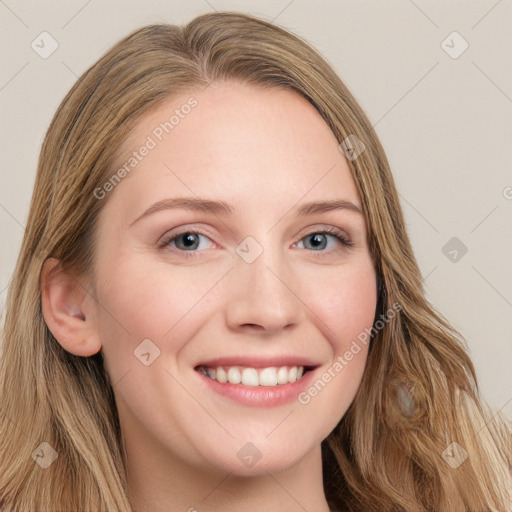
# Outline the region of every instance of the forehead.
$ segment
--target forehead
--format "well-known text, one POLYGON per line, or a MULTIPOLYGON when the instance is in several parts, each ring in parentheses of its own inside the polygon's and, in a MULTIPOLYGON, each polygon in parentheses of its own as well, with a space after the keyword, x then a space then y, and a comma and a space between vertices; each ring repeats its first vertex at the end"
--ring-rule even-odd
POLYGON ((132 202, 131 207, 172 196, 193 195, 223 199, 233 203, 236 197, 248 207, 251 199, 257 203, 265 198, 277 205, 292 201, 298 202, 305 194, 310 201, 330 195, 358 202, 358 196, 347 162, 338 148, 338 141, 316 109, 303 97, 289 88, 279 87, 266 88, 242 83, 211 84, 205 90, 195 89, 170 98, 140 119, 120 149, 113 173, 124 165, 128 172, 113 192, 132 202))

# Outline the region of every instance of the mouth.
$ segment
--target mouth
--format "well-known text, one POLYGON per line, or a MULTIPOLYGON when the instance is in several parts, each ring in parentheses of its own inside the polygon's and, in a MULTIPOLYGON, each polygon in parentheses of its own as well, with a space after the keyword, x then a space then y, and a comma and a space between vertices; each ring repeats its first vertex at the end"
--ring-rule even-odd
POLYGON ((230 384, 257 387, 268 387, 279 386, 297 382, 304 378, 306 374, 316 368, 316 366, 308 365, 278 365, 274 366, 258 367, 235 365, 198 365, 194 369, 207 377, 221 384, 230 384))
POLYGON ((306 389, 314 378, 321 363, 317 363, 310 359, 291 355, 287 356, 283 355, 251 356, 241 356, 223 357, 199 362, 194 369, 205 392, 217 395, 247 407, 270 408, 292 403, 296 400, 298 395, 306 389))

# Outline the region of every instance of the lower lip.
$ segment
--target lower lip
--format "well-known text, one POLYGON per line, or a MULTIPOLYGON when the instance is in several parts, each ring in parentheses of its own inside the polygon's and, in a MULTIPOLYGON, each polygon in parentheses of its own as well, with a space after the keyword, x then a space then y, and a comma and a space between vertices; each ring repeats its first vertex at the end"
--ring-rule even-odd
POLYGON ((312 379, 315 370, 310 370, 299 380, 293 383, 282 384, 274 386, 249 386, 241 384, 220 383, 213 379, 196 370, 196 372, 203 383, 208 389, 227 398, 246 406, 270 408, 290 403, 297 400, 298 395, 308 387, 312 379))

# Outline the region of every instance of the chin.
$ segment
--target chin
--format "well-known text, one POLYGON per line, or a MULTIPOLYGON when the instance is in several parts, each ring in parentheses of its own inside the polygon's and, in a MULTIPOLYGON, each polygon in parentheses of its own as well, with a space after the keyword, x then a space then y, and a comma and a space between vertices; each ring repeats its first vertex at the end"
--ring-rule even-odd
POLYGON ((200 449, 207 458, 212 467, 225 472, 240 476, 257 476, 284 471, 300 463, 303 458, 309 455, 314 447, 320 445, 320 441, 316 444, 312 436, 310 447, 304 439, 299 440, 286 435, 268 435, 268 433, 257 438, 248 436, 243 439, 233 439, 229 442, 220 442, 210 446, 208 450, 200 449))

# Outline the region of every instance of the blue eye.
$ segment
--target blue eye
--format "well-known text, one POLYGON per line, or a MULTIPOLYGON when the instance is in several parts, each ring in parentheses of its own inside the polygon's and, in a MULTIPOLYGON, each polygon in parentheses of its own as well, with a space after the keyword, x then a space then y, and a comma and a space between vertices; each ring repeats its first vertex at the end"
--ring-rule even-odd
MULTIPOLYGON (((312 241, 312 245, 314 252, 318 252, 317 248, 324 249, 326 246, 328 237, 334 238, 344 246, 348 248, 354 244, 345 237, 342 232, 335 228, 329 228, 325 230, 313 232, 305 236, 302 240, 308 240, 312 241)), ((320 252, 330 252, 321 250, 320 252)))
POLYGON ((210 238, 201 233, 193 231, 184 231, 184 232, 174 235, 171 237, 166 239, 162 241, 162 246, 166 247, 173 244, 180 250, 187 252, 194 252, 198 249, 200 244, 199 237, 210 238))
MULTIPOLYGON (((181 233, 173 234, 165 238, 158 244, 160 248, 164 249, 169 248, 180 252, 187 253, 186 256, 197 256, 201 252, 200 249, 206 249, 208 244, 201 246, 201 237, 211 241, 207 235, 196 231, 182 231, 181 233)), ((298 242, 308 241, 306 249, 310 249, 312 252, 327 253, 334 251, 337 247, 334 247, 329 250, 324 250, 327 246, 329 237, 340 243, 347 248, 353 247, 353 243, 346 236, 342 230, 332 227, 326 229, 309 233, 298 242)), ((294 243, 294 248, 298 245, 294 243)))

